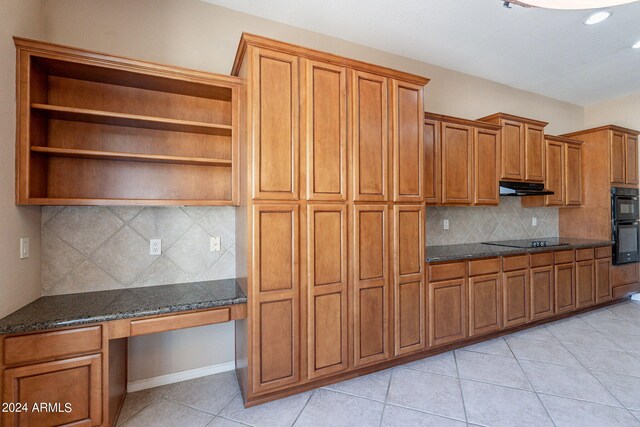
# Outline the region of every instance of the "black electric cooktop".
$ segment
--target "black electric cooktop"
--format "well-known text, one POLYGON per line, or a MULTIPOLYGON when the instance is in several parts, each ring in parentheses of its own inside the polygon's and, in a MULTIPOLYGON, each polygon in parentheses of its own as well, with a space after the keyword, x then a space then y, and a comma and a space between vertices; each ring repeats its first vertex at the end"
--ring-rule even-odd
POLYGON ((563 239, 555 238, 545 238, 543 239, 533 239, 496 241, 488 242, 482 242, 483 244, 488 245, 508 247, 519 248, 527 248, 548 247, 552 247, 567 246, 571 243, 561 241, 563 239))

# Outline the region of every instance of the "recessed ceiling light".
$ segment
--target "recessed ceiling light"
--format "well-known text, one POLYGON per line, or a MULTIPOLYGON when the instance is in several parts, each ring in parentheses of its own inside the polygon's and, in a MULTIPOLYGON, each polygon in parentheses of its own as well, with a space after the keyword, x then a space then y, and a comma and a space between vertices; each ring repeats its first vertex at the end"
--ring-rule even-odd
POLYGON ((638 0, 518 0, 513 3, 525 4, 530 6, 553 9, 593 9, 616 6, 633 2, 638 0))
POLYGON ((587 18, 584 22, 585 25, 594 25, 602 22, 607 19, 611 16, 611 12, 607 11, 600 11, 594 13, 587 18))
POLYGON ((640 49, 640 40, 638 41, 633 45, 632 44, 632 48, 636 49, 640 49))

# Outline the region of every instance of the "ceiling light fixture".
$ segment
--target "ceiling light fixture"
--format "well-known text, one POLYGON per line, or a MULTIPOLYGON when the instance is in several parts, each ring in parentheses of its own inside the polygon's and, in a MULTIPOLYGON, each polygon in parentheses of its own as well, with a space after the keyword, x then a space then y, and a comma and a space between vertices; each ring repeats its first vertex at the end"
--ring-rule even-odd
POLYGON ((585 25, 594 25, 600 23, 604 21, 610 17, 612 13, 608 11, 600 11, 594 13, 587 18, 584 22, 585 25))
POLYGON ((638 41, 633 45, 632 44, 632 48, 636 49, 640 49, 640 40, 638 41))
POLYGON ((512 3, 542 8, 555 9, 576 10, 581 9, 595 9, 615 6, 632 3, 639 0, 515 0, 510 2, 512 3))

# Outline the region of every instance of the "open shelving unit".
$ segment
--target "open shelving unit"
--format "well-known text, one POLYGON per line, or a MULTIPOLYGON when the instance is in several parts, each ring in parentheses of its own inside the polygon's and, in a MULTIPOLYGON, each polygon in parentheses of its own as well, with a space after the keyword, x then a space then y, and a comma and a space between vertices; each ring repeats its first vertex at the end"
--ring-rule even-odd
POLYGON ((46 43, 16 38, 18 69, 17 204, 56 205, 237 205, 239 125, 240 121, 239 92, 243 83, 242 79, 134 60, 46 43))

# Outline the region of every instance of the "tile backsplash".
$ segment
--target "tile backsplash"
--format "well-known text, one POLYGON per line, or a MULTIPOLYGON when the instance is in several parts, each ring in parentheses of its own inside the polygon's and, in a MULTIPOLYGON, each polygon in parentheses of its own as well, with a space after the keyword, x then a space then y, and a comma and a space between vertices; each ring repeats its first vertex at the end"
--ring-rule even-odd
POLYGON ((521 198, 515 197, 501 197, 499 206, 487 207, 427 207, 427 246, 443 245, 514 239, 526 239, 558 236, 558 208, 527 208, 521 207, 521 198), (443 230, 443 219, 449 219, 449 230, 443 230), (532 226, 532 217, 537 218, 537 226, 532 226))
POLYGON ((235 277, 235 207, 44 207, 42 213, 42 282, 44 295, 50 295, 186 282, 201 280, 211 280, 235 277), (158 256, 149 256, 149 241, 152 237, 162 239, 162 254, 158 256), (210 236, 221 236, 221 251, 212 253, 209 249, 210 236))

